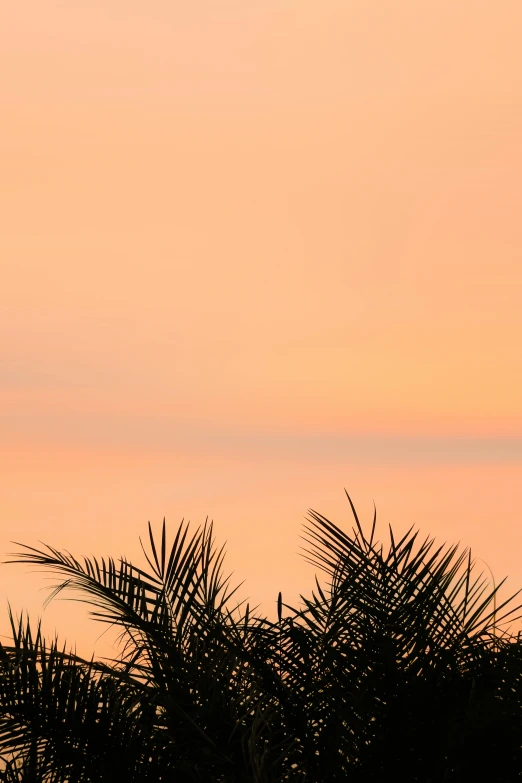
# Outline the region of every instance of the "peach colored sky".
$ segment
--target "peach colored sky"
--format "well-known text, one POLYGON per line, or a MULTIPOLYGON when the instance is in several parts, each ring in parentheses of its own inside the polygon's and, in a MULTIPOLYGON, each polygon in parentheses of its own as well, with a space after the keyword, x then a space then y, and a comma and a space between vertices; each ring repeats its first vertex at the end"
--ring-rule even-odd
MULTIPOLYGON (((228 539, 228 565, 247 581, 244 593, 268 605, 282 588, 289 597, 307 590, 313 574, 296 554, 303 515, 310 506, 341 521, 349 519, 345 486, 367 520, 375 498, 380 519, 401 528, 412 523, 443 539, 468 543, 515 589, 522 585, 519 526, 522 503, 522 225, 520 211, 522 172, 522 6, 518 0, 393 0, 278 0, 163 2, 110 0, 45 4, 20 0, 3 11, 0 54, 1 127, 0 250, 1 267, 0 352, 2 552, 10 551, 12 538, 33 544, 39 539, 81 553, 135 554, 147 521, 214 518, 218 540, 228 539)), ((16 608, 41 613, 43 581, 20 567, 2 566, 3 590, 16 608)), ((63 603, 45 611, 45 623, 87 647, 97 636, 63 603)))

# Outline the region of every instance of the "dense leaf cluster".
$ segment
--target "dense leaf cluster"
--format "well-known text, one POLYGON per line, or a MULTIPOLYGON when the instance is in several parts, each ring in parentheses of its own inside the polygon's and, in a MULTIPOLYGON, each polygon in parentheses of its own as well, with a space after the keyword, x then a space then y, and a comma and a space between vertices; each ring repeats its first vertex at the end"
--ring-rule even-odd
POLYGON ((223 572, 223 550, 215 547, 211 523, 193 532, 182 522, 169 549, 164 525, 157 541, 150 526, 146 569, 124 560, 77 558, 49 547, 38 549, 24 546, 11 562, 25 562, 57 572, 63 580, 56 589, 76 590, 80 600, 90 603, 94 619, 121 627, 121 658, 108 663, 82 660, 11 614, 13 644, 0 647, 0 781, 7 783, 133 783, 328 783, 338 781, 511 781, 522 777, 522 648, 519 640, 502 629, 521 607, 508 608, 513 598, 497 606, 497 591, 481 576, 475 577, 471 552, 420 540, 412 529, 397 542, 390 527, 387 549, 375 539, 375 515, 369 537, 365 535, 349 497, 356 525, 349 535, 312 510, 305 528, 306 558, 326 576, 296 609, 279 600, 275 623, 232 599, 236 592, 223 572))

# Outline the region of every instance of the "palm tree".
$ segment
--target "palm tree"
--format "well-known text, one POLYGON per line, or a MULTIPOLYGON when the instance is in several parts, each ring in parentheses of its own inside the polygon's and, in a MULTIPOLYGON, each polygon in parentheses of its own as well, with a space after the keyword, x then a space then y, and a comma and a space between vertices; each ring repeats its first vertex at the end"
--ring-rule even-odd
POLYGON ((64 589, 75 590, 80 600, 90 603, 93 619, 120 627, 121 656, 115 661, 85 661, 43 638, 41 630, 11 616, 13 645, 0 647, 0 750, 5 761, 0 780, 50 783, 98 781, 265 783, 346 781, 464 781, 475 779, 510 781, 522 776, 522 649, 518 639, 504 628, 521 607, 511 607, 514 596, 496 606, 499 586, 490 589, 482 575, 475 576, 471 552, 423 541, 411 529, 397 542, 390 527, 387 549, 375 539, 376 514, 368 537, 364 533, 349 495, 355 526, 349 535, 318 513, 310 510, 305 529, 306 557, 325 577, 296 609, 284 603, 279 593, 277 622, 272 622, 245 604, 232 601, 238 589, 223 572, 224 550, 216 548, 210 523, 192 533, 183 521, 167 549, 165 521, 158 541, 150 528, 144 569, 123 560, 78 558, 45 545, 41 550, 23 545, 12 561, 41 566, 61 575, 54 594, 64 589))

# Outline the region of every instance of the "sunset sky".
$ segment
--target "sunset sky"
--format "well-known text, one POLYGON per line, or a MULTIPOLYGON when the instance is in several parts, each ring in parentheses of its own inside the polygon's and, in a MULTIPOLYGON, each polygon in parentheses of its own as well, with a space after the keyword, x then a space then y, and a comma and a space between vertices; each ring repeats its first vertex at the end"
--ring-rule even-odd
MULTIPOLYGON (((522 586, 522 219, 522 5, 519 0, 146 0, 71 0, 48 3, 20 0, 3 8, 0 53, 0 267, 0 462, 1 558, 13 550, 12 540, 36 546, 38 540, 81 554, 139 555, 138 537, 165 518, 172 533, 183 517, 197 523, 213 517, 218 541, 227 541, 227 562, 245 595, 271 611, 279 589, 290 603, 313 584, 313 571, 298 555, 303 518, 309 506, 349 527, 348 489, 363 520, 370 522, 375 500, 381 533, 414 525, 442 541, 469 543, 513 592, 522 586)), ((22 566, 2 565, 3 633, 7 633, 7 604, 42 615, 46 580, 22 566)), ((100 627, 86 625, 84 610, 56 601, 43 612, 45 630, 106 654, 100 627)))

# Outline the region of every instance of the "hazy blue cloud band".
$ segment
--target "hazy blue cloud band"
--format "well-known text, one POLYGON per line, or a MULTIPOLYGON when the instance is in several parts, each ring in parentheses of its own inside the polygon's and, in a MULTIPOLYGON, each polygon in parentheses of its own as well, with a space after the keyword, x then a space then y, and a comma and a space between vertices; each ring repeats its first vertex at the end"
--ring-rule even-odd
POLYGON ((187 422, 157 417, 98 416, 82 417, 64 416, 0 416, 4 439, 26 443, 44 443, 54 447, 113 449, 160 451, 186 451, 212 454, 221 452, 223 456, 245 454, 311 461, 319 460, 348 461, 438 463, 522 463, 522 437, 517 435, 490 437, 442 435, 438 436, 382 435, 299 433, 293 434, 266 431, 240 430, 234 425, 217 427, 193 421, 187 422))

